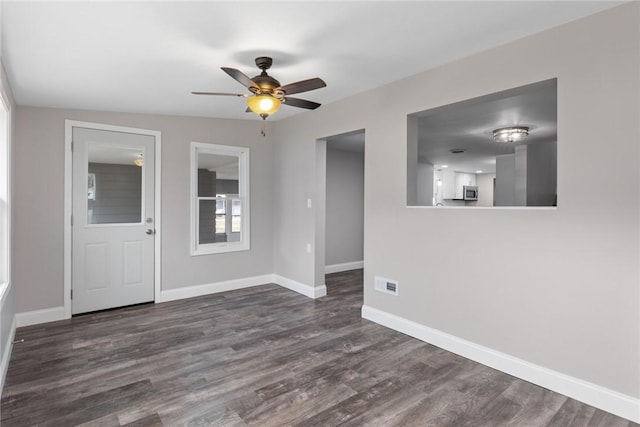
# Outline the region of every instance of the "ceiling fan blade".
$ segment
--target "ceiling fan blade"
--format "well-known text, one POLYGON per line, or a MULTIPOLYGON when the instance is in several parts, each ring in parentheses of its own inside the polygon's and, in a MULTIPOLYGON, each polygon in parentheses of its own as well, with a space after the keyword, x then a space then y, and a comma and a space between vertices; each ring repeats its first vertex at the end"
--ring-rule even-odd
POLYGON ((315 102, 297 98, 287 97, 286 97, 283 104, 295 107, 303 108, 308 109, 315 109, 321 106, 321 104, 315 102))
POLYGON ((227 67, 222 67, 220 68, 230 76, 239 82, 246 87, 252 89, 259 90, 259 86, 254 82, 250 78, 240 71, 236 69, 227 67))
POLYGON ((245 94, 228 93, 216 92, 209 92, 195 91, 190 92, 195 95, 208 95, 225 96, 229 96, 246 97, 249 95, 245 94))
POLYGON ((305 92, 321 88, 326 86, 326 83, 322 79, 318 78, 313 78, 305 80, 296 82, 282 86, 279 89, 283 91, 286 95, 305 92))

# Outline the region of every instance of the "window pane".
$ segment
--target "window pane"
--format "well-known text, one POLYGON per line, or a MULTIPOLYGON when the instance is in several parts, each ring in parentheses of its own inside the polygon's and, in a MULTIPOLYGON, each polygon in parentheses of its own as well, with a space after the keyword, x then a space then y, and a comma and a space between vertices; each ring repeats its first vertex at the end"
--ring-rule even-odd
POLYGON ((192 255, 244 250, 249 249, 248 232, 248 210, 242 206, 248 190, 248 148, 196 143, 192 143, 192 168, 191 172, 194 198, 192 207, 197 210, 192 217, 198 221, 192 241, 192 255), (247 215, 246 224, 244 216, 247 215))
POLYGON ((95 200, 95 173, 89 173, 88 176, 88 199, 91 200, 95 200))
POLYGON ((241 200, 237 199, 232 199, 232 222, 231 229, 232 233, 239 233, 241 230, 241 200))
POLYGON ((216 202, 216 214, 225 214, 226 212, 226 204, 224 199, 217 199, 216 202))
POLYGON ((9 174, 8 169, 9 159, 8 155, 9 145, 7 130, 8 124, 8 111, 5 106, 4 97, 0 101, 0 285, 9 281, 8 272, 8 264, 10 241, 9 243, 8 229, 10 225, 8 222, 8 213, 10 209, 9 190, 8 184, 9 180, 9 174))
POLYGON ((215 220, 215 230, 216 234, 226 234, 226 215, 222 214, 224 215, 216 215, 215 220))
POLYGON ((216 224, 215 208, 216 202, 215 200, 199 200, 199 243, 202 244, 215 242, 216 224))
POLYGON ((88 166, 87 189, 88 199, 87 224, 142 223, 142 167, 135 165, 136 159, 141 158, 140 150, 135 149, 89 144, 88 149, 88 166))
POLYGON ((198 153, 197 166, 198 164, 198 197, 214 197, 232 193, 237 195, 237 190, 239 175, 239 158, 236 156, 222 155, 207 153, 198 153))
POLYGON ((241 213, 241 201, 238 199, 233 199, 232 202, 232 215, 240 215, 241 213))
POLYGON ((232 216, 232 231, 233 233, 237 233, 241 232, 241 217, 239 216, 232 216))

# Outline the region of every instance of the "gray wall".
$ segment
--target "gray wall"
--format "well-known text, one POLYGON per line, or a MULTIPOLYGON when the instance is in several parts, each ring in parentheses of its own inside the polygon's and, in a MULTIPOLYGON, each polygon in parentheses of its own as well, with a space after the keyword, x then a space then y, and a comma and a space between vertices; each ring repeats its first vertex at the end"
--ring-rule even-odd
POLYGON ((476 174, 476 181, 478 188, 478 200, 475 206, 484 207, 490 207, 494 206, 494 180, 496 176, 495 174, 476 174))
POLYGON ((13 232, 15 236, 14 272, 16 311, 22 312, 63 306, 64 136, 65 119, 78 120, 162 131, 162 242, 162 289, 172 289, 273 273, 272 192, 272 160, 271 123, 267 123, 267 137, 261 137, 261 121, 223 120, 169 116, 18 107, 16 113, 14 164, 15 187, 13 232), (189 256, 190 192, 190 141, 249 147, 251 151, 251 251, 197 256, 189 256))
POLYGON ((325 261, 326 265, 333 265, 363 260, 364 222, 364 153, 351 152, 332 149, 328 146, 326 154, 326 220, 325 261))
POLYGON ((639 3, 632 3, 552 29, 379 88, 322 107, 314 112, 279 121, 274 135, 275 245, 275 273, 305 283, 314 284, 314 255, 305 252, 305 243, 314 241, 314 211, 306 208, 306 199, 315 196, 315 145, 318 138, 364 128, 367 136, 365 179, 365 305, 378 309, 539 365, 635 397, 640 397, 640 281, 638 268, 640 224, 639 137, 639 3), (407 115, 416 112, 555 77, 558 81, 558 191, 560 209, 483 209, 407 208, 407 115), (374 275, 400 280, 401 294, 396 297, 373 291, 374 275), (610 204, 593 203, 592 194, 609 194, 610 204), (466 268, 459 268, 462 257, 466 268))
POLYGON ((516 206, 516 170, 515 155, 512 154, 497 156, 496 159, 496 175, 495 198, 495 206, 516 206))
POLYGON ((239 180, 219 179, 216 182, 216 190, 218 194, 238 194, 239 190, 239 180))
POLYGON ((426 206, 433 206, 434 186, 434 168, 433 164, 427 163, 417 163, 417 205, 426 206))
POLYGON ((533 144, 519 145, 515 147, 515 154, 496 156, 496 206, 555 206, 557 186, 557 142, 546 142, 533 144))
POLYGON ((548 143, 529 144, 527 151, 527 206, 551 206, 555 205, 557 181, 557 142, 546 142, 548 143))
POLYGON ((515 178, 514 182, 515 186, 515 201, 514 206, 527 206, 527 174, 528 164, 527 159, 528 145, 517 145, 515 148, 514 160, 515 174, 515 178))

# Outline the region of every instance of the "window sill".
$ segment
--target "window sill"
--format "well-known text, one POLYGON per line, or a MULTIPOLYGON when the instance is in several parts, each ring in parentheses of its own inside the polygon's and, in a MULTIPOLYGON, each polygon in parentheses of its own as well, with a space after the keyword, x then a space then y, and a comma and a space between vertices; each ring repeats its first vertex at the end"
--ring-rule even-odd
POLYGON ((196 256, 217 254, 224 253, 237 252, 246 251, 250 250, 250 245, 243 243, 218 243, 214 246, 202 245, 195 249, 191 251, 191 256, 196 256))

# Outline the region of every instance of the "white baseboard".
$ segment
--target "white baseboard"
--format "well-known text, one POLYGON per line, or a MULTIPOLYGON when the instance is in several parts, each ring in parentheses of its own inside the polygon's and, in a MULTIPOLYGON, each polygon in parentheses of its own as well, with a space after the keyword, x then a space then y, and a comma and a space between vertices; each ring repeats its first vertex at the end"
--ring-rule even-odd
MULTIPOLYGON (((277 275, 271 274, 264 275, 185 287, 165 290, 161 291, 155 302, 158 303, 200 296, 273 283, 302 294, 311 298, 318 298, 326 295, 326 286, 314 287, 277 275)), ((21 327, 65 319, 64 307, 56 307, 46 309, 20 313, 17 313, 15 317, 17 327, 21 327)))
POLYGON ((14 316, 7 341, 5 347, 2 357, 0 361, 0 393, 1 395, 4 386, 9 365, 13 344, 15 338, 16 324, 16 316, 14 316))
POLYGON ((355 261, 351 262, 329 265, 325 265, 325 274, 329 274, 334 273, 359 269, 364 268, 364 261, 355 261))
POLYGON ((316 287, 299 282, 279 275, 273 274, 273 282, 281 286, 306 296, 314 299, 326 296, 327 291, 326 289, 326 285, 316 287))
POLYGON ((365 305, 362 309, 362 317, 377 323, 480 363, 559 393, 611 413, 640 424, 640 399, 635 398, 586 381, 548 369, 509 355, 465 340, 449 334, 365 305))
POLYGON ((19 313, 16 313, 16 326, 21 327, 65 319, 65 311, 63 306, 56 307, 19 313))
POLYGON ((273 274, 266 274, 268 275, 257 276, 212 283, 165 290, 161 290, 159 298, 156 298, 156 302, 165 302, 222 292, 273 283, 273 274))
POLYGON ((257 276, 207 284, 198 285, 160 291, 160 297, 156 299, 156 302, 164 302, 200 296, 250 287, 273 283, 294 291, 311 298, 318 298, 326 295, 326 286, 319 287, 315 287, 301 283, 285 277, 273 274, 265 274, 267 275, 257 276))

